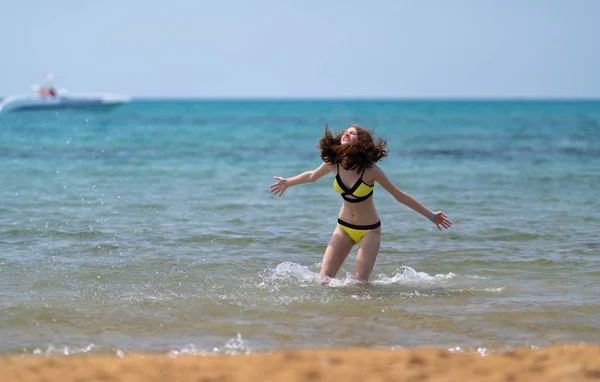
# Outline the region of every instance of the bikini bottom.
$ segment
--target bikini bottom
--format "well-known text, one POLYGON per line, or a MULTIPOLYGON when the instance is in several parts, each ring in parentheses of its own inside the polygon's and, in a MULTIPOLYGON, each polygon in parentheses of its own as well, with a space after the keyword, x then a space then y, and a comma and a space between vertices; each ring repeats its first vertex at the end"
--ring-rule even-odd
POLYGON ((377 223, 369 225, 355 225, 344 221, 338 218, 338 224, 347 235, 357 244, 359 243, 362 238, 366 233, 370 231, 378 228, 381 226, 381 222, 379 220, 377 223))

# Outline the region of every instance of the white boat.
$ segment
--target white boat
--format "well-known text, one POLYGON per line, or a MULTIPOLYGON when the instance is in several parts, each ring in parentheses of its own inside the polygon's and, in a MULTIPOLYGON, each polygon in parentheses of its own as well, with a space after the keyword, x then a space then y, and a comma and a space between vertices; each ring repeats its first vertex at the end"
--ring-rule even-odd
POLYGON ((88 108, 103 108, 108 109, 128 102, 132 99, 127 96, 118 95, 107 93, 71 93, 65 89, 59 89, 56 93, 53 88, 39 87, 34 87, 35 93, 31 94, 10 96, 0 102, 0 114, 11 111, 46 110, 65 109, 88 108))

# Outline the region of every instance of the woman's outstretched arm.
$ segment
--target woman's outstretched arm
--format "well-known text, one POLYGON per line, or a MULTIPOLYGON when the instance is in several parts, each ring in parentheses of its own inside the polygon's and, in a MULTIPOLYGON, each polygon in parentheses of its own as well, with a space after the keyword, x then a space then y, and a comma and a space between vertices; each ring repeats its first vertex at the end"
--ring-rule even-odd
POLYGON ((402 191, 390 181, 382 169, 375 165, 373 167, 373 175, 375 180, 399 202, 405 205, 430 220, 441 230, 442 227, 447 229, 451 227, 452 223, 448 219, 446 214, 441 211, 435 212, 426 207, 410 195, 402 191))
POLYGON ((329 165, 327 163, 323 162, 319 167, 311 171, 307 171, 293 177, 287 178, 276 176, 274 177, 277 181, 270 186, 270 191, 275 195, 282 196, 286 189, 291 186, 312 182, 314 182, 330 172, 331 172, 329 165))

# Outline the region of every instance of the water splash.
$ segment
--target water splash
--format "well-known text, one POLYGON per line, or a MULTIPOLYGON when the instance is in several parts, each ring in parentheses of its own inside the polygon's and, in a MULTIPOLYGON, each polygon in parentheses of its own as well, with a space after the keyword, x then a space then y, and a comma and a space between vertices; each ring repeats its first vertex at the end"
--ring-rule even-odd
POLYGON ((182 355, 205 355, 209 352, 203 351, 199 351, 194 344, 190 344, 185 347, 178 350, 172 350, 168 352, 167 357, 172 358, 182 355))
POLYGON ((259 275, 261 281, 256 286, 260 289, 265 289, 272 293, 279 292, 283 287, 297 286, 304 287, 314 285, 325 284, 328 280, 328 278, 322 276, 305 266, 289 261, 278 264, 275 269, 267 269, 259 275))
POLYGON ((308 282, 323 281, 323 277, 317 273, 312 271, 305 266, 300 265, 293 262, 287 261, 277 265, 277 266, 273 271, 270 279, 274 281, 279 280, 285 280, 294 279, 301 282, 308 282))
POLYGON ((246 354, 250 353, 250 349, 246 346, 240 333, 237 333, 236 337, 229 340, 225 345, 225 354, 234 355, 242 354, 246 354))
POLYGON ((49 357, 56 355, 63 355, 67 356, 71 355, 91 353, 96 347, 94 344, 90 344, 84 347, 69 347, 71 346, 55 347, 54 345, 50 345, 44 350, 37 348, 33 350, 32 355, 41 355, 49 357))
POLYGON ((418 272, 414 269, 408 266, 402 266, 402 271, 398 270, 396 274, 391 277, 384 274, 379 274, 377 279, 371 282, 376 285, 381 285, 400 284, 414 286, 421 286, 425 285, 427 286, 440 284, 455 277, 454 273, 450 272, 446 274, 437 274, 432 276, 425 272, 418 272))
POLYGON ((221 350, 219 347, 213 347, 211 351, 197 349, 196 344, 190 344, 185 347, 178 350, 172 350, 168 352, 167 356, 171 358, 183 355, 217 355, 221 354, 236 355, 250 354, 250 348, 246 346, 241 333, 237 333, 236 337, 229 339, 225 344, 221 350))
MULTIPOLYGON (((364 284, 355 279, 351 273, 347 272, 343 278, 329 278, 311 270, 310 268, 293 262, 287 261, 277 265, 275 269, 267 270, 267 273, 262 275, 262 282, 258 285, 261 289, 276 284, 283 284, 296 281, 302 284, 317 284, 324 285, 335 288, 359 285, 364 284)), ((453 273, 431 275, 425 272, 419 272, 408 266, 403 266, 392 276, 388 276, 382 272, 370 283, 374 285, 383 285, 398 284, 414 286, 433 285, 437 285, 447 281, 457 276, 453 273)))

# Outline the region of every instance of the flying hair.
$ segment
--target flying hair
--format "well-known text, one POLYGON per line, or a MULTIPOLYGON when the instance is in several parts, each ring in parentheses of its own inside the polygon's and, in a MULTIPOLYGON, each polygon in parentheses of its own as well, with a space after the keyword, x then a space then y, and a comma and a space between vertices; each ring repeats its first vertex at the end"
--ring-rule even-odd
POLYGON ((368 168, 388 155, 387 145, 387 141, 376 135, 373 130, 365 128, 359 125, 352 125, 357 131, 358 142, 342 145, 341 141, 344 131, 339 132, 334 135, 331 132, 327 124, 325 126, 324 136, 319 141, 320 154, 323 161, 332 164, 338 164, 347 170, 355 170, 361 173, 364 169, 368 168))

